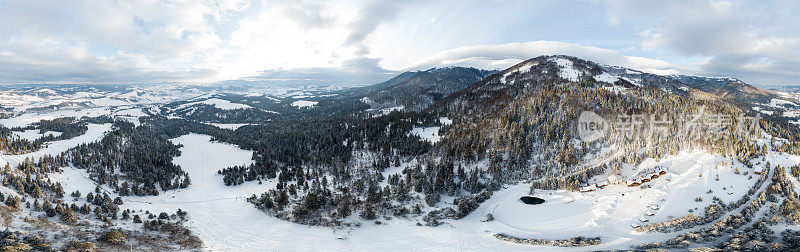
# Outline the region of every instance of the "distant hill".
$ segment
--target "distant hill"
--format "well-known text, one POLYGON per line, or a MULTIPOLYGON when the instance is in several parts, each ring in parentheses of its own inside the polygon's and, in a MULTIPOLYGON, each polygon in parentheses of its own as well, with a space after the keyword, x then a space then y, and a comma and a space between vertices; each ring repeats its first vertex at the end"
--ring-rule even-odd
POLYGON ((738 106, 746 111, 754 111, 763 115, 761 116, 773 116, 787 120, 796 124, 800 119, 800 96, 797 92, 790 89, 783 91, 769 90, 756 87, 734 78, 726 77, 707 77, 680 75, 671 75, 669 77, 706 92, 726 100, 738 106))
POLYGON ((369 105, 375 111, 382 111, 387 112, 393 110, 420 111, 447 96, 487 77, 497 71, 460 67, 448 67, 444 68, 433 68, 425 71, 405 72, 385 82, 348 91, 350 95, 357 97, 369 105))
POLYGON ((671 75, 669 78, 679 81, 687 85, 732 101, 753 103, 751 102, 769 103, 770 100, 778 96, 775 92, 755 87, 737 79, 729 77, 706 77, 682 75, 671 75))

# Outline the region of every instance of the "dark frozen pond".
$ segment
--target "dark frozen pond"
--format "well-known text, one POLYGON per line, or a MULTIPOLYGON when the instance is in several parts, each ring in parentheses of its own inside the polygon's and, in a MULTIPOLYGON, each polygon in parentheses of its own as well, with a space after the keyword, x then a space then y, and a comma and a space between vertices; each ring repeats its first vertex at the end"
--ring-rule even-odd
POLYGON ((546 200, 537 197, 529 196, 522 196, 520 199, 523 203, 531 205, 535 205, 544 203, 545 201, 546 200))

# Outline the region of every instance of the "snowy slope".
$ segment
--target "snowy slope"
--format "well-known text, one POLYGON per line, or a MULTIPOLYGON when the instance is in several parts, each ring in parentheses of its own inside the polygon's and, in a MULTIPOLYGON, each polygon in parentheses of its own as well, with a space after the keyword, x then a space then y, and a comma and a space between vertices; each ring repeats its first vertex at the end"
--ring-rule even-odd
POLYGON ((431 142, 432 143, 436 143, 440 140, 439 131, 440 127, 415 127, 411 130, 410 134, 414 135, 419 136, 422 140, 431 142))
POLYGON ((213 106, 217 108, 225 110, 244 109, 252 108, 251 106, 243 104, 237 103, 233 103, 229 101, 217 98, 213 98, 205 100, 187 103, 179 106, 174 109, 178 110, 193 106, 199 104, 204 104, 213 106))
POLYGON ((298 100, 293 102, 290 105, 298 108, 312 108, 319 102, 314 101, 298 100))
MULTIPOLYGON (((702 151, 685 152, 657 161, 646 161, 638 170, 657 165, 668 166, 669 173, 654 181, 649 189, 630 188, 623 185, 613 185, 598 191, 587 193, 559 191, 538 191, 533 194, 547 200, 546 204, 532 206, 522 204, 518 197, 529 193, 529 185, 524 183, 510 186, 497 192, 474 212, 462 220, 449 220, 447 225, 434 228, 415 225, 416 220, 396 219, 377 225, 367 222, 358 228, 340 230, 305 226, 280 220, 265 214, 243 200, 247 196, 265 191, 275 186, 275 179, 263 183, 251 182, 232 187, 225 187, 216 171, 225 167, 250 163, 251 152, 226 144, 210 142, 210 136, 191 134, 174 139, 173 142, 183 144, 182 155, 173 160, 187 171, 193 182, 190 188, 166 192, 158 196, 126 197, 126 208, 171 212, 179 208, 189 211, 189 227, 204 240, 207 249, 227 251, 258 251, 268 248, 290 248, 294 250, 417 250, 429 251, 498 250, 520 251, 533 249, 552 250, 552 247, 518 245, 497 240, 491 235, 500 232, 523 237, 562 239, 579 235, 603 237, 603 244, 584 248, 558 248, 575 251, 628 248, 632 245, 666 239, 669 235, 656 233, 645 235, 633 231, 630 225, 648 211, 653 211, 652 222, 682 216, 692 207, 702 208, 707 202, 693 202, 696 196, 712 197, 705 194, 710 187, 723 201, 740 197, 754 181, 732 172, 738 166, 743 172, 748 171, 741 164, 717 165, 729 159, 702 151), (496 221, 480 222, 489 213, 493 213, 496 221), (717 173, 721 181, 712 179, 717 173), (660 210, 651 210, 654 205, 660 210)), ((86 178, 85 171, 67 168, 64 173, 55 175, 54 180, 63 182, 66 191, 92 191, 95 185, 86 178)), ((800 163, 800 157, 772 154, 767 160, 777 164, 788 165, 800 163)))
POLYGON ((62 140, 53 142, 38 151, 21 155, 0 155, 0 165, 4 165, 9 162, 13 167, 22 162, 27 158, 37 159, 45 155, 50 155, 54 156, 60 154, 68 149, 84 143, 89 143, 101 139, 106 132, 110 131, 111 127, 111 124, 88 124, 88 129, 86 133, 82 135, 66 140, 62 140))

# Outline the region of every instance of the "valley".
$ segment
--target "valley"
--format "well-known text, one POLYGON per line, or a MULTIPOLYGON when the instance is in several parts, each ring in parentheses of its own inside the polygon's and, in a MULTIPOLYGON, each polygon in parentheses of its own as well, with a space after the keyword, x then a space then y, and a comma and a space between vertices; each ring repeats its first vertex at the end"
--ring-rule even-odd
MULTIPOLYGON (((133 247, 156 250, 256 251, 265 248, 296 250, 422 250, 473 251, 674 249, 706 247, 727 250, 790 249, 798 245, 800 173, 800 100, 797 92, 760 89, 735 79, 651 74, 628 68, 604 65, 566 55, 534 57, 502 71, 455 67, 403 73, 386 82, 360 87, 320 86, 288 87, 249 85, 151 85, 145 86, 56 84, 31 87, 10 85, 0 88, 2 136, 3 193, 2 220, 8 230, 0 236, 38 249, 79 249, 83 246, 112 250, 133 247), (611 117, 637 114, 672 116, 662 122, 669 130, 689 127, 678 116, 693 115, 704 118, 759 118, 750 134, 740 134, 729 121, 721 137, 644 134, 628 136, 611 117), (577 130, 578 114, 591 110, 610 120, 611 130, 596 142, 582 141, 577 130), (527 195, 545 200, 530 206, 519 199, 527 195), (636 179, 655 171, 665 171, 644 181, 636 179), (123 241, 108 238, 112 231, 123 234, 123 241)), ((698 133, 711 131, 710 125, 698 125, 698 133)), ((650 126, 643 124, 638 129, 649 132, 650 126)))

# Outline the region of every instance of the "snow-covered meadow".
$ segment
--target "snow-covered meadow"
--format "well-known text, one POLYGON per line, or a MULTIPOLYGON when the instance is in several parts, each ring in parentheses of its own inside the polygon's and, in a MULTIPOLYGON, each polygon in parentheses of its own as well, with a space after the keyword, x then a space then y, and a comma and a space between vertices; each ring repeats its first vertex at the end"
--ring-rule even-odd
MULTIPOLYGON (((586 193, 562 191, 537 191, 532 195, 545 199, 546 203, 539 205, 525 205, 519 200, 520 196, 529 195, 530 185, 525 183, 508 186, 498 191, 474 212, 462 220, 450 220, 438 227, 416 226, 418 220, 397 218, 391 220, 381 219, 382 224, 364 222, 360 228, 338 229, 305 226, 281 220, 263 213, 244 200, 247 196, 263 192, 275 186, 276 180, 267 180, 260 184, 255 181, 232 187, 225 186, 216 171, 229 166, 249 164, 252 153, 227 144, 211 142, 209 136, 190 134, 172 140, 184 146, 174 161, 189 173, 192 183, 189 188, 165 192, 158 196, 124 197, 126 209, 148 210, 152 212, 173 212, 179 208, 189 212, 188 226, 204 241, 206 249, 221 251, 259 251, 264 249, 301 250, 391 250, 456 251, 502 250, 519 251, 534 249, 549 250, 591 250, 624 249, 637 244, 668 239, 670 234, 636 232, 630 224, 639 222, 639 217, 645 217, 654 222, 687 215, 689 209, 701 209, 710 202, 695 202, 694 198, 716 196, 726 200, 734 200, 743 194, 756 179, 748 179, 744 172, 753 173, 741 164, 718 165, 731 160, 702 151, 685 152, 657 161, 651 160, 636 169, 644 169, 654 165, 668 166, 668 174, 653 180, 647 189, 622 185, 611 185, 602 190, 586 193), (578 236, 599 236, 604 240, 601 245, 582 248, 558 248, 507 243, 494 238, 494 233, 504 233, 522 237, 562 239, 578 236), (482 222, 490 212, 495 217, 494 221, 482 222), (654 216, 645 216, 645 212, 653 212, 654 216), (715 192, 710 195, 705 194, 709 189, 715 192), (733 173, 738 166, 740 174, 733 173)), ((64 173, 52 176, 55 180, 63 183, 67 191, 91 191, 96 186, 82 169, 66 168, 64 173)), ((774 154, 768 157, 767 161, 784 165, 800 163, 800 157, 774 154)))
POLYGON ((298 100, 293 102, 290 105, 298 108, 312 108, 319 102, 314 101, 298 100))
POLYGON ((237 103, 233 103, 229 101, 217 98, 212 98, 210 99, 206 99, 199 101, 192 102, 180 105, 174 109, 178 110, 183 109, 189 107, 199 104, 204 104, 212 106, 224 110, 245 109, 252 108, 251 106, 243 104, 237 103))
POLYGON ((84 134, 71 139, 56 141, 48 144, 43 148, 37 151, 20 155, 12 155, 0 154, 0 165, 4 165, 8 163, 14 166, 24 161, 28 158, 35 160, 46 155, 55 156, 71 148, 81 144, 93 142, 101 139, 103 135, 111 129, 111 124, 88 124, 88 131, 84 134))

